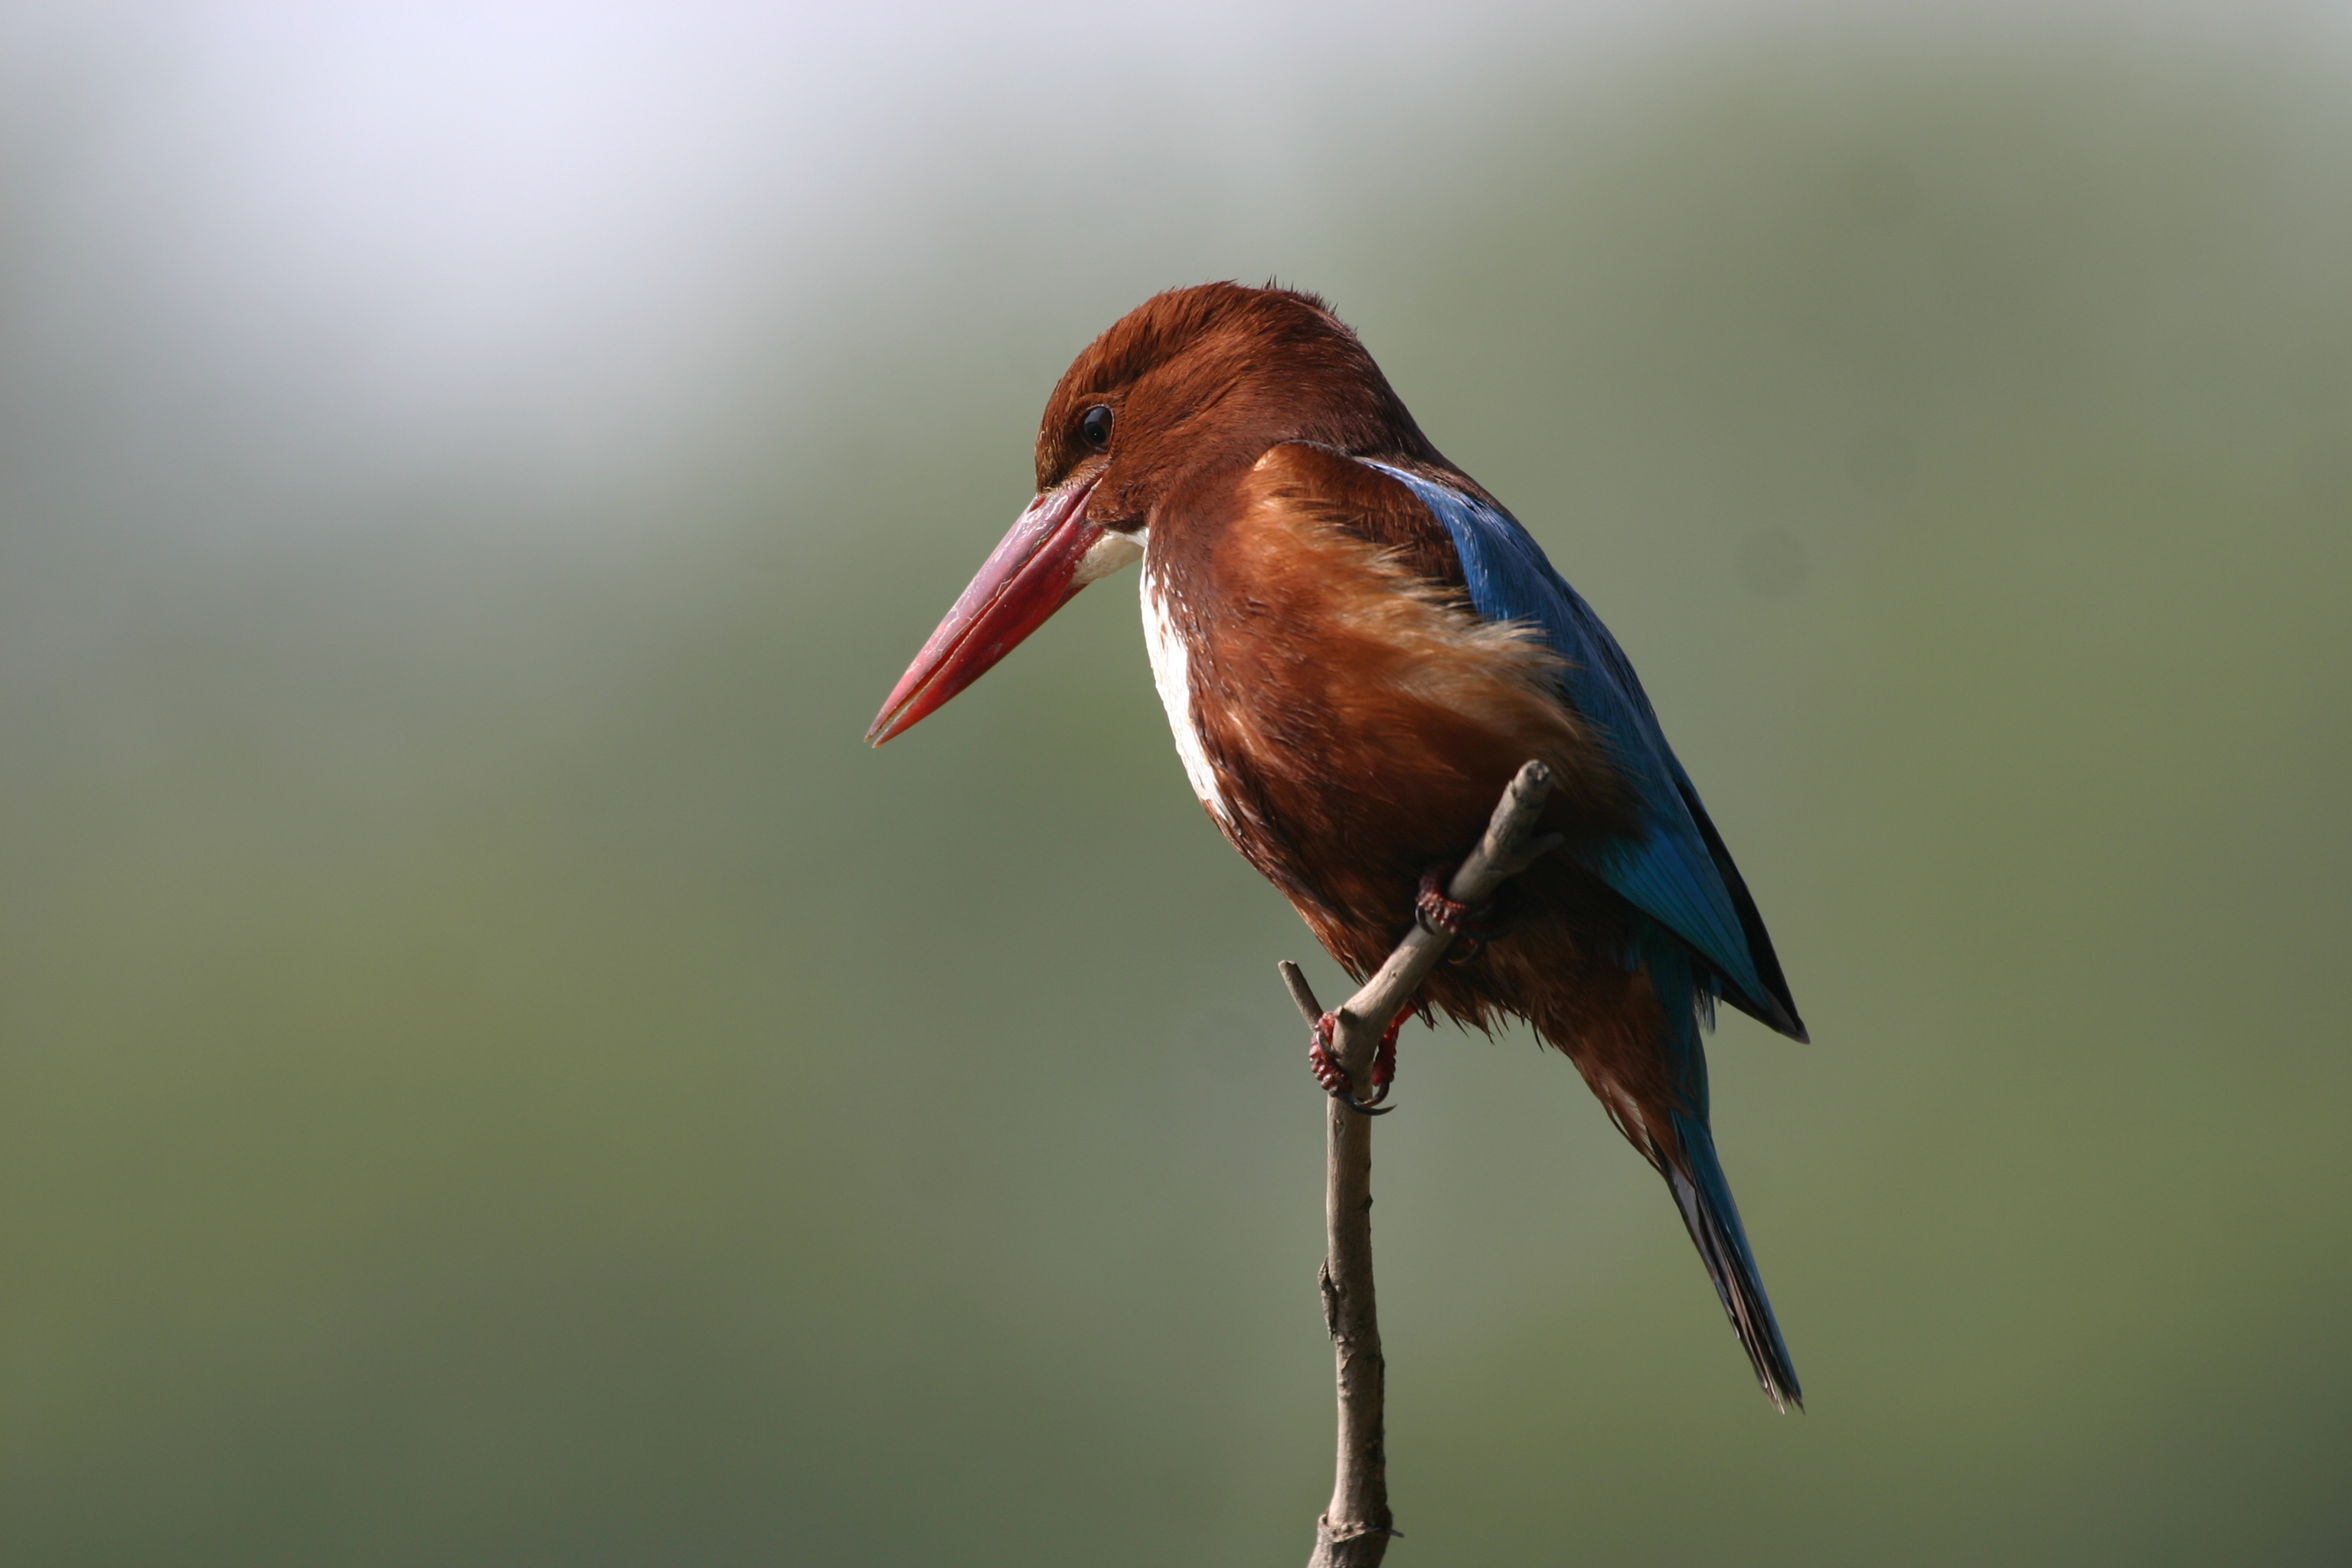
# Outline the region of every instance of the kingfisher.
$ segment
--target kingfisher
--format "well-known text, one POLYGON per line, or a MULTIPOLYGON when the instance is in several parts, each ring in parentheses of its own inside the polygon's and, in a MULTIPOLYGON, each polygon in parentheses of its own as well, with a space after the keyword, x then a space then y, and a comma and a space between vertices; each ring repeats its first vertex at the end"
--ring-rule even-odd
MULTIPOLYGON (((1785 1411, 1802 1393, 1714 1142, 1703 1037, 1718 999, 1797 1041, 1808 1038, 1757 905, 1618 643, 1514 516, 1427 439, 1357 335, 1312 293, 1220 282, 1159 293, 1110 326, 1076 358, 1048 398, 1035 442, 1036 493, 894 688, 866 738, 877 746, 916 724, 982 675, 1087 585, 1139 561, 1149 662, 1189 785, 1228 842, 1287 898, 1333 959, 1360 983, 1420 921, 1460 937, 1405 1011, 1487 1030, 1516 1017, 1575 1065, 1617 1129, 1664 1179, 1766 1394, 1785 1411), (1532 759, 1554 778, 1539 826, 1560 843, 1477 911, 1444 895, 1444 875, 1476 842, 1505 785, 1532 759)), ((1372 1110, 1395 1071, 1392 1024, 1360 1098, 1328 1053, 1328 1018, 1309 1051, 1318 1081, 1358 1109, 1372 1110)))

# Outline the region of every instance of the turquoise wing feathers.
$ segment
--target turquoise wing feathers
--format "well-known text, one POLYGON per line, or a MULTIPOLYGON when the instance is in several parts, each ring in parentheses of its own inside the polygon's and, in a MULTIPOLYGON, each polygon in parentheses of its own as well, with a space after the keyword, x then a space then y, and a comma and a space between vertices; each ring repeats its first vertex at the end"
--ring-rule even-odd
POLYGON ((1531 624, 1567 663, 1565 695, 1584 720, 1601 734, 1641 803, 1643 833, 1613 841, 1588 857, 1590 868, 1630 902, 1668 928, 1699 953, 1728 989, 1725 998, 1773 1027, 1801 1037, 1802 1030, 1755 906, 1663 731, 1637 676, 1611 633, 1513 517, 1490 502, 1411 471, 1377 463, 1370 465, 1406 484, 1446 531, 1458 556, 1475 609, 1486 619, 1531 624))

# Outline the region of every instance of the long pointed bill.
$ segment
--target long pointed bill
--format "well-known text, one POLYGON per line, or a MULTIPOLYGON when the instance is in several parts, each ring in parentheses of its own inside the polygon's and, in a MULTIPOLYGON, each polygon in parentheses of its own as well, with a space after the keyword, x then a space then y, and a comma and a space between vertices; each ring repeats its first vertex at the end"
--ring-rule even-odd
POLYGON ((866 737, 877 746, 912 726, 976 680, 1086 585, 1140 555, 1140 544, 1126 535, 1109 532, 1083 520, 1095 479, 1041 494, 1023 511, 898 681, 866 737))

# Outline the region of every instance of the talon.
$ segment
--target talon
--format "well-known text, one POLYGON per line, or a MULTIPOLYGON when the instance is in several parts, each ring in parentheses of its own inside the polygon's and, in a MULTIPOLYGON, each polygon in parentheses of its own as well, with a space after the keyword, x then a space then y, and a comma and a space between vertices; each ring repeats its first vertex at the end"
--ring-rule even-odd
POLYGON ((1318 1083, 1329 1094, 1336 1098, 1348 1097, 1350 1088, 1348 1078, 1330 1048, 1336 1034, 1337 1021, 1335 1015, 1325 1011, 1314 1026, 1309 1053, 1310 1069, 1318 1083))
POLYGON ((1414 904, 1416 922, 1425 930, 1452 936, 1460 936, 1474 912, 1469 906, 1448 897, 1443 889, 1456 867, 1454 862, 1433 864, 1423 873, 1414 904))
POLYGON ((1375 1052, 1369 1074, 1373 1091, 1369 1098, 1358 1098, 1349 1079, 1331 1048, 1337 1032, 1337 1016, 1326 1011, 1317 1021, 1312 1033, 1309 1055, 1310 1069, 1320 1088, 1359 1113, 1369 1115, 1385 1114, 1390 1108, 1383 1106, 1396 1074, 1398 1034, 1405 1021, 1413 1016, 1414 1008, 1410 1003, 1391 1021, 1375 1052))
POLYGON ((1384 1099, 1395 1077, 1397 1066, 1397 1042, 1401 1027, 1414 1011, 1409 1004, 1389 1025, 1376 1050, 1370 1075, 1375 1092, 1372 1103, 1384 1099))
POLYGON ((1413 1005, 1409 1003, 1400 1011, 1388 1026, 1376 1050, 1369 1073, 1373 1091, 1368 1100, 1354 1103, 1357 1109, 1369 1111, 1385 1101, 1396 1076, 1398 1054, 1397 1043, 1402 1026, 1415 1014, 1413 1005))
POLYGON ((1422 876, 1414 904, 1415 923, 1426 930, 1456 939, 1446 955, 1448 963, 1459 964, 1473 961, 1500 931, 1491 919, 1492 904, 1475 908, 1447 896, 1444 888, 1457 866, 1450 861, 1431 866, 1422 876))

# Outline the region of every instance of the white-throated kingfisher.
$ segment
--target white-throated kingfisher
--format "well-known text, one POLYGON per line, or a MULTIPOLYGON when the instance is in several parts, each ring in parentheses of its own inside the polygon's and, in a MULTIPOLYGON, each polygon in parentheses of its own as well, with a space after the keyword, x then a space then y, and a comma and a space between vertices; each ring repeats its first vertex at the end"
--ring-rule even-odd
MULTIPOLYGON (((1782 1406, 1801 1394, 1713 1142, 1702 1032, 1718 998, 1797 1040, 1806 1036, 1758 909, 1617 643, 1516 520, 1425 437, 1357 337, 1312 295, 1219 283, 1159 294, 1110 327, 1065 373, 1046 405, 1034 450, 1038 492, 893 689, 867 738, 877 744, 908 729, 976 679, 1087 584, 1139 559, 1150 660, 1190 785, 1232 845, 1287 897, 1334 958, 1359 981, 1376 969, 1417 918, 1467 933, 1416 1000, 1470 1026, 1519 1016, 1575 1064, 1622 1133, 1664 1178, 1766 1394, 1782 1406), (1437 893, 1444 868, 1474 846, 1507 782, 1530 758, 1548 764, 1556 782, 1541 824, 1564 842, 1506 887, 1490 910, 1465 911, 1437 893)), ((1318 1039, 1313 1065, 1328 1089, 1359 1102, 1318 1039)))

